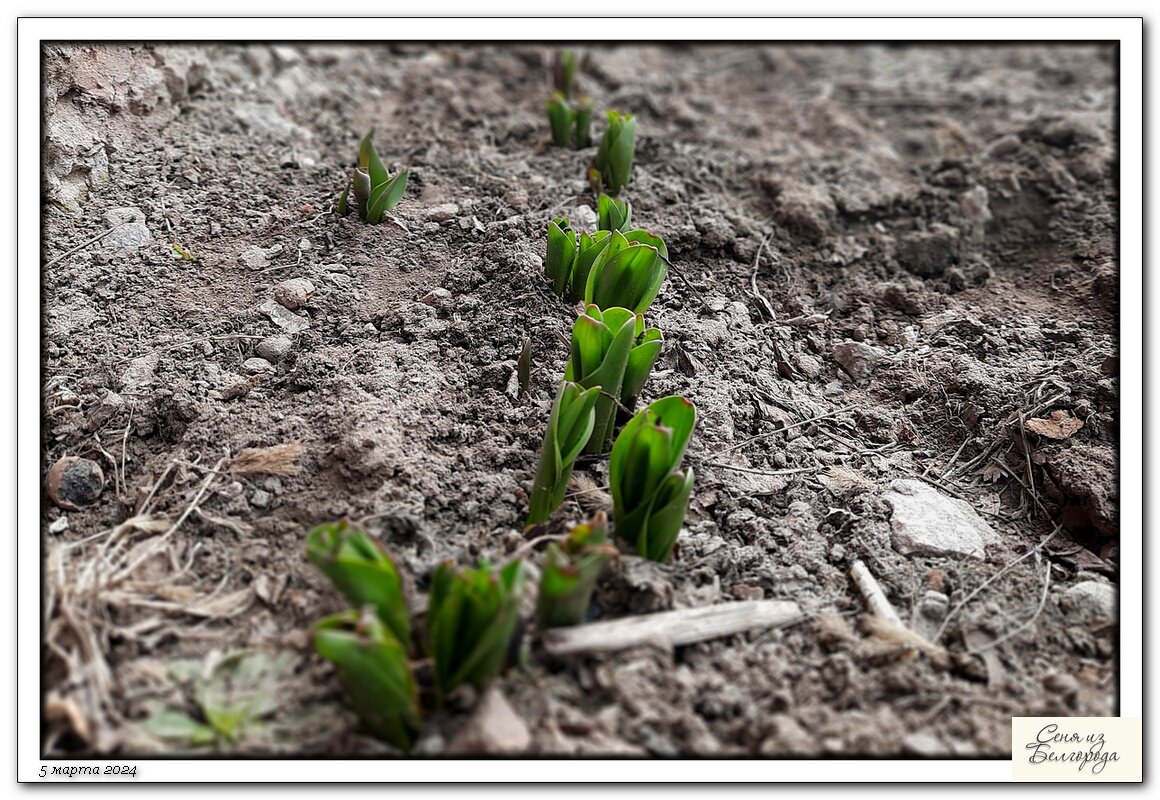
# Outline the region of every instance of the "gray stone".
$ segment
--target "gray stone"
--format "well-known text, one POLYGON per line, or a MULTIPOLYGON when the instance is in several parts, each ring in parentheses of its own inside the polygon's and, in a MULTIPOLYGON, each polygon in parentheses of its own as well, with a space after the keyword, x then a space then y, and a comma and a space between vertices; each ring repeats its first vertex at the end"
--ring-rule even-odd
POLYGON ((288 334, 294 334, 299 333, 309 328, 309 319, 294 313, 272 299, 259 306, 259 310, 265 314, 279 327, 288 334))
POLYGON ((832 354, 834 358, 843 369, 859 384, 865 383, 870 377, 877 365, 886 354, 885 350, 860 342, 846 341, 835 346, 832 354))
POLYGON ((459 214, 460 210, 459 206, 454 203, 443 203, 426 209, 425 216, 428 221, 437 222, 442 222, 450 220, 454 218, 459 214))
POLYGON ((904 479, 896 481, 883 497, 894 508, 891 521, 893 546, 900 554, 981 559, 985 558, 985 546, 999 542, 999 536, 975 511, 967 502, 945 495, 919 480, 904 479))
POLYGON ((269 265, 269 259, 266 250, 256 246, 249 246, 238 257, 239 263, 249 269, 254 270, 263 269, 269 265))
POLYGON ((312 137, 311 132, 284 117, 274 105, 262 103, 242 103, 234 108, 234 116, 246 129, 270 133, 283 140, 292 140, 309 141, 312 137))
POLYGON ((254 492, 249 501, 251 506, 261 509, 264 509, 268 507, 271 501, 272 497, 270 493, 261 489, 254 490, 254 492))
POLYGON ((123 207, 107 211, 104 218, 111 231, 101 240, 101 247, 106 253, 113 254, 132 252, 147 244, 152 240, 152 236, 145 222, 145 215, 138 207, 123 207))
POLYGON ((447 754, 516 754, 525 752, 532 742, 527 726, 511 707, 498 687, 492 686, 484 695, 477 706, 474 714, 447 746, 447 754))
POLYGON ((1093 622, 1102 621, 1111 621, 1116 619, 1116 606, 1117 592, 1115 587, 1106 582, 1091 580, 1079 583, 1065 591, 1060 599, 1060 606, 1065 613, 1080 620, 1093 622))
POLYGON ((293 346, 293 342, 289 336, 279 334, 267 338, 258 343, 255 348, 256 355, 272 363, 276 363, 288 354, 291 350, 293 346))
POLYGON ((245 372, 252 374, 270 372, 273 368, 272 364, 264 358, 252 357, 243 362, 242 367, 245 372))

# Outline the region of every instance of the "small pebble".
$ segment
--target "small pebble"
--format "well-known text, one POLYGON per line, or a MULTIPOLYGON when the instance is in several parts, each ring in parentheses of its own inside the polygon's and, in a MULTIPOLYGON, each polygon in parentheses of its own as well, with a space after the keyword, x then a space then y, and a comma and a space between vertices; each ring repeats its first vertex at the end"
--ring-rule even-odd
POLYGON ((49 470, 46 479, 46 488, 50 497, 57 506, 69 510, 77 510, 96 501, 103 490, 105 478, 102 470, 98 464, 89 459, 67 456, 57 461, 49 470))
POLYGON ((443 222, 452 219, 458 215, 460 210, 459 206, 454 203, 443 203, 427 209, 425 216, 428 221, 437 222, 443 222))
POLYGON ((262 340, 255 348, 255 354, 259 357, 271 363, 275 363, 279 361, 289 353, 293 346, 291 338, 285 335, 275 335, 262 340))
POLYGON ((67 515, 62 515, 52 521, 48 527, 48 533, 57 534, 67 530, 69 523, 67 515))
POLYGON ((316 292, 316 288, 310 280, 305 278, 293 278, 281 282, 273 287, 273 295, 276 301, 286 308, 293 311, 303 307, 316 292))
POLYGON ((243 362, 242 367, 245 372, 252 374, 268 372, 273 371, 273 366, 270 362, 263 358, 257 357, 252 357, 243 362))

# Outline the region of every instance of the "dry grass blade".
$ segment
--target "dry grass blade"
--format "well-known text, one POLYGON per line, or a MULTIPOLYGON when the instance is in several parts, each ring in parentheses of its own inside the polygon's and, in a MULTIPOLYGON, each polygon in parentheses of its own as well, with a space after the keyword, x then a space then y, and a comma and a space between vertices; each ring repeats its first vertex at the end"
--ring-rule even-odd
POLYGON ((228 471, 235 476, 259 475, 290 476, 301 473, 301 467, 296 463, 304 448, 300 443, 286 443, 268 447, 243 449, 230 460, 228 471))

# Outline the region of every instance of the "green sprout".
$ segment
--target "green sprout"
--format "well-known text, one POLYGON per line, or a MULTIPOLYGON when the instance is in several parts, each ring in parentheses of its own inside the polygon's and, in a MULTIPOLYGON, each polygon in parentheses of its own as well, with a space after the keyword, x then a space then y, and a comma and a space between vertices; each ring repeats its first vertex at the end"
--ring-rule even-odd
POLYGON ((404 750, 410 749, 419 728, 420 712, 417 687, 407 655, 407 649, 377 617, 369 605, 361 611, 351 610, 322 619, 312 627, 315 650, 324 658, 334 663, 350 702, 365 727, 374 735, 404 750))
POLYGON ((548 227, 547 243, 547 255, 545 261, 545 273, 557 295, 563 295, 572 273, 577 251, 576 235, 569 225, 568 218, 560 217, 551 220, 548 227))
POLYGON ((595 407, 599 393, 599 388, 586 388, 576 383, 564 381, 556 395, 542 446, 538 467, 534 479, 526 525, 533 525, 546 521, 563 500, 575 461, 588 442, 595 424, 595 407))
POLYGON ((542 629, 580 624, 585 620, 591 597, 598 577, 605 564, 616 551, 611 545, 606 544, 608 528, 606 514, 600 510, 589 523, 575 527, 561 546, 553 542, 547 550, 538 593, 536 615, 537 624, 542 629))
POLYGON ((522 561, 514 560, 497 572, 483 561, 478 569, 459 569, 450 561, 439 564, 433 575, 427 615, 427 626, 438 697, 443 698, 462 683, 469 683, 478 689, 498 673, 503 666, 519 620, 518 614, 525 576, 522 561))
POLYGON ((692 488, 693 471, 690 467, 683 475, 677 469, 696 421, 696 412, 693 404, 678 396, 668 396, 652 403, 632 418, 618 436, 611 452, 609 469, 616 533, 639 555, 660 562, 669 561, 686 512, 692 488))
POLYGON ((523 397, 527 392, 529 388, 530 382, 532 358, 532 341, 530 337, 525 337, 521 351, 517 363, 517 377, 519 397, 523 397))
POLYGON ((588 277, 594 262, 610 241, 610 232, 606 230, 599 230, 592 234, 582 232, 578 240, 569 283, 568 298, 570 302, 578 302, 584 298, 588 277))
POLYGON ((555 90, 566 98, 570 98, 573 93, 577 63, 576 55, 572 50, 562 49, 556 52, 553 68, 553 81, 555 90))
POLYGON ((578 150, 589 147, 591 143, 591 131, 592 107, 590 99, 582 96, 575 104, 574 148, 578 150))
POLYGON ((568 147, 574 140, 576 117, 576 112, 563 94, 556 92, 546 103, 553 144, 560 147, 568 147))
POLYGON ((604 310, 590 304, 574 324, 571 341, 571 357, 565 369, 565 381, 574 381, 586 389, 597 389, 599 394, 595 404, 594 426, 584 452, 588 454, 599 454, 607 451, 614 429, 617 401, 620 395, 629 356, 635 342, 638 327, 643 328, 643 318, 629 310, 617 307, 604 310))
POLYGON ((406 651, 411 643, 409 614, 397 568, 379 541, 363 531, 352 527, 346 520, 317 526, 308 536, 306 555, 309 560, 330 579, 337 589, 357 608, 369 604, 406 651))
POLYGON ((618 200, 601 193, 597 199, 598 209, 598 230, 607 231, 624 231, 631 221, 631 204, 626 200, 618 200))
POLYGON ((595 192, 605 191, 615 197, 630 182, 635 143, 636 121, 631 115, 610 111, 608 115, 608 126, 600 145, 594 162, 589 171, 589 177, 595 192))
POLYGON ((344 217, 349 211, 348 205, 349 193, 353 192, 360 216, 368 223, 379 223, 384 214, 396 205, 405 191, 408 175, 406 170, 401 171, 392 180, 372 144, 373 128, 363 139, 359 147, 358 165, 352 174, 351 182, 340 194, 337 204, 337 213, 344 217))
POLYGON ((594 260, 586 279, 584 301, 586 305, 594 304, 601 308, 623 307, 642 314, 649 307, 661 288, 668 271, 667 251, 659 238, 637 231, 630 232, 634 238, 613 230, 609 243, 594 260), (661 247, 647 242, 654 239, 661 247), (646 243, 638 240, 647 237, 646 243))
POLYGON ((634 343, 630 350, 620 394, 620 404, 631 411, 644 385, 659 354, 663 340, 662 332, 657 328, 644 328, 643 315, 637 315, 634 343))

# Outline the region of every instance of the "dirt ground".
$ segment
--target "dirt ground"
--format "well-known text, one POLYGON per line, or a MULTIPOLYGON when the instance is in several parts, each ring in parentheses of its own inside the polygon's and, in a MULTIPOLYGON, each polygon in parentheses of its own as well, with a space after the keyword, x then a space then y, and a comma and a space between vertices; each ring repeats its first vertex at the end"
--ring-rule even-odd
MULTIPOLYGON (((602 619, 751 598, 794 599, 807 615, 803 622, 668 650, 651 646, 605 655, 550 658, 537 648, 497 682, 528 735, 526 753, 678 755, 1009 755, 1011 715, 1112 715, 1116 708, 1118 486, 1116 51, 1108 46, 758 46, 594 47, 578 83, 597 108, 633 112, 640 122, 631 200, 636 223, 665 237, 675 267, 648 318, 667 339, 644 399, 681 393, 700 410, 688 457, 697 479, 677 559, 666 567, 625 556, 602 577, 593 615, 602 619), (849 570, 860 559, 919 640, 872 625, 849 570), (984 529, 984 552, 957 545, 949 507, 984 529), (920 498, 917 520, 903 520, 897 481, 920 498)), ((68 512, 44 496, 46 754, 190 749, 143 722, 161 709, 198 718, 194 685, 175 664, 205 670, 239 649, 281 656, 260 681, 275 699, 225 752, 388 754, 390 749, 361 733, 328 666, 310 651, 306 628, 344 602, 302 555, 310 527, 346 515, 384 538, 421 603, 430 570, 442 559, 502 561, 529 540, 522 529, 531 477, 576 310, 552 295, 541 273, 547 221, 558 214, 594 228, 584 171, 594 152, 551 148, 544 110, 552 49, 546 46, 58 47, 45 48, 43 443, 45 469, 65 455, 95 460, 105 473, 97 502, 68 512), (329 212, 369 128, 389 169, 410 168, 408 191, 388 222, 374 227, 329 212), (296 317, 272 302, 275 285, 300 277, 317 288, 296 317), (513 372, 525 336, 535 343, 531 391, 518 400, 513 372), (238 453, 283 445, 252 463, 238 453)), ((551 533, 610 503, 604 462, 584 460, 551 533)), ((442 755, 472 714, 470 699, 427 720, 416 754, 442 755)))

